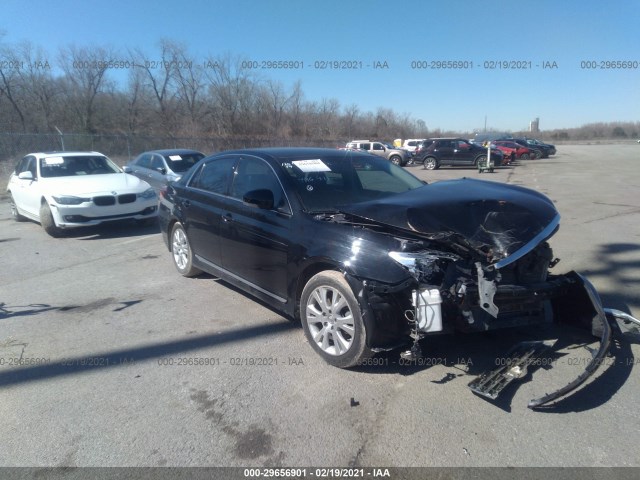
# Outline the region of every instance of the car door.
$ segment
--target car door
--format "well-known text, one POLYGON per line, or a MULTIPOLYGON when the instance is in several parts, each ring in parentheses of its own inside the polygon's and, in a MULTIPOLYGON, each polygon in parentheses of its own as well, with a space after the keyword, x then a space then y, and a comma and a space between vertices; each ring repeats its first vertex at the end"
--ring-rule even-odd
POLYGON ((131 174, 146 181, 151 165, 151 154, 142 154, 132 163, 131 168, 131 174))
POLYGON ((235 170, 229 201, 222 219, 221 236, 222 266, 244 283, 271 298, 284 303, 287 297, 287 270, 290 239, 291 208, 279 180, 270 165, 262 159, 245 155, 239 159, 235 170), (271 190, 274 195, 274 208, 266 209, 244 203, 242 199, 247 192, 261 189, 271 190))
POLYGON ((15 171, 16 174, 12 180, 11 192, 18 207, 21 210, 32 215, 38 216, 39 212, 41 195, 41 185, 38 177, 37 160, 35 156, 29 155, 21 160, 15 171), (33 179, 22 179, 18 178, 19 173, 30 172, 33 179))
POLYGON ((182 212, 182 219, 190 241, 193 252, 199 261, 217 267, 221 267, 220 236, 221 218, 226 209, 228 189, 233 173, 233 168, 237 158, 232 156, 213 159, 203 164, 194 175, 187 186, 179 197, 180 204, 175 207, 182 212))
POLYGON ((433 152, 436 153, 438 160, 440 164, 451 165, 454 163, 454 148, 452 140, 439 140, 434 147, 433 152))
POLYGON ((454 144, 454 159, 453 164, 458 166, 463 165, 473 165, 475 157, 479 151, 477 149, 473 148, 471 144, 462 140, 455 140, 451 142, 454 144))
POLYGON ((371 145, 371 149, 370 153, 372 153, 383 158, 386 158, 386 150, 384 146, 379 142, 372 142, 371 145))
POLYGON ((157 191, 158 191, 165 185, 166 181, 165 175, 167 171, 167 167, 164 159, 161 155, 157 154, 153 154, 151 158, 150 168, 148 170, 146 178, 142 178, 146 181, 157 191))
POLYGON ((359 144, 359 149, 366 151, 370 153, 374 153, 372 152, 371 151, 371 143, 369 142, 363 142, 359 144))

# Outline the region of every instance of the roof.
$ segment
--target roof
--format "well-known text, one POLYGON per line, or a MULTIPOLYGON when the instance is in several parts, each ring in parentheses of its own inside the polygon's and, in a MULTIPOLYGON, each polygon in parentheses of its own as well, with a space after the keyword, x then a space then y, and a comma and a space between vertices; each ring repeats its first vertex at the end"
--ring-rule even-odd
POLYGON ((202 154, 202 152, 196 150, 190 149, 178 148, 173 149, 165 149, 151 150, 143 152, 139 155, 151 153, 156 153, 164 156, 171 155, 181 154, 194 153, 202 154))
POLYGON ((291 158, 310 159, 329 156, 351 156, 356 155, 369 157, 369 153, 351 150, 343 150, 331 148, 309 147, 267 147, 261 148, 242 149, 220 152, 215 155, 226 154, 234 154, 243 153, 263 157, 267 156, 272 158, 285 159, 291 158))
POLYGON ((28 155, 36 156, 40 158, 46 157, 57 156, 79 156, 94 155, 107 156, 97 151, 48 151, 46 152, 37 152, 29 153, 28 155))

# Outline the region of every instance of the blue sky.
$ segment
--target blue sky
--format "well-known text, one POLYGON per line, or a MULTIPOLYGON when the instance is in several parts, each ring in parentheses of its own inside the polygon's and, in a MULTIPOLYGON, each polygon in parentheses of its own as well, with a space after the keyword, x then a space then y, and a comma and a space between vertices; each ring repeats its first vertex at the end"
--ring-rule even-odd
POLYGON ((532 119, 539 116, 541 129, 568 128, 599 121, 640 121, 640 1, 548 0, 406 1, 360 0, 193 0, 171 1, 3 0, 0 17, 0 42, 12 44, 26 40, 44 48, 53 60, 62 46, 111 46, 125 53, 127 49, 139 48, 154 60, 160 38, 167 38, 183 43, 197 60, 226 53, 252 60, 288 60, 304 62, 304 68, 293 70, 261 70, 261 76, 281 81, 287 88, 299 79, 308 101, 336 97, 342 106, 357 104, 361 111, 374 111, 382 106, 424 121, 430 129, 469 131, 483 128, 486 116, 488 126, 501 130, 525 130, 532 119), (473 62, 473 68, 453 70, 411 68, 412 61, 449 61, 473 62), (582 61, 619 61, 636 62, 633 69, 583 69, 582 61), (353 70, 320 69, 318 61, 350 61, 363 67, 353 70), (495 61, 516 61, 531 67, 523 70, 488 68, 495 61), (373 69, 375 61, 389 66, 384 69, 373 69), (555 62, 556 68, 542 68, 555 62))

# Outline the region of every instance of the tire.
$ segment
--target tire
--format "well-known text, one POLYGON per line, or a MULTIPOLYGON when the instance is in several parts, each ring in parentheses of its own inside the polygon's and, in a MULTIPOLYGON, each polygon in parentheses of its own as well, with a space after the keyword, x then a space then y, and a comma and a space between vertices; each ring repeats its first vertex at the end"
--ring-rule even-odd
POLYGON ((334 271, 324 271, 315 275, 308 281, 303 290, 300 301, 300 316, 305 335, 312 348, 329 364, 341 368, 348 368, 359 364, 374 353, 366 346, 366 330, 362 317, 360 306, 349 285, 341 273, 334 271))
POLYGON ((542 157, 542 152, 538 151, 540 150, 535 150, 534 153, 534 159, 538 160, 539 159, 542 157))
POLYGON ((423 161, 423 165, 425 169, 430 170, 435 170, 439 168, 439 165, 436 158, 432 157, 428 157, 423 161))
POLYGON ((530 157, 528 153, 525 153, 520 156, 520 159, 525 160, 529 160, 530 157))
POLYGON ((40 223, 46 233, 55 238, 62 236, 63 230, 57 226, 54 219, 50 208, 46 201, 42 201, 40 209, 39 214, 40 223))
POLYGON ((402 162, 402 158, 396 155, 394 155, 390 157, 390 161, 395 165, 396 165, 400 166, 402 162))
POLYGON ((193 253, 186 232, 181 224, 176 222, 171 231, 171 251, 174 264, 179 273, 186 277, 193 277, 203 272, 201 270, 193 266, 193 253))
POLYGON ((485 155, 479 155, 474 161, 474 166, 476 166, 477 167, 479 163, 484 162, 486 162, 487 158, 485 155))
POLYGON ((17 222, 22 222, 27 220, 27 218, 20 214, 15 203, 15 201, 10 191, 9 196, 9 201, 11 213, 12 218, 17 222))

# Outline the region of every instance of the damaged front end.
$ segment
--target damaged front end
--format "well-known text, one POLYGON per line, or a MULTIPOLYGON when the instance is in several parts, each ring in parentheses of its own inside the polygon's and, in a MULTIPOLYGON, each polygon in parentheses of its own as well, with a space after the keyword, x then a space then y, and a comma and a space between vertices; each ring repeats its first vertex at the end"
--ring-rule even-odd
MULTIPOLYGON (((411 335, 413 343, 410 349, 402 354, 405 359, 413 360, 421 354, 418 341, 430 334, 455 330, 465 332, 482 331, 503 328, 556 322, 590 330, 593 335, 600 337, 600 346, 582 374, 563 388, 530 401, 529 408, 536 408, 564 396, 579 386, 602 364, 609 347, 611 330, 597 292, 587 279, 574 272, 562 275, 552 275, 547 271, 557 263, 547 242, 543 242, 528 253, 500 268, 448 254, 437 254, 432 251, 409 253, 389 252, 392 258, 406 267, 416 280, 410 291, 411 306, 403 313, 412 326, 411 335)), ((501 368, 480 376, 468 385, 475 393, 493 399, 512 381, 523 377, 527 371, 527 366, 545 350, 544 346, 531 344, 515 350, 508 355, 508 360, 501 368)))
MULTIPOLYGON (((566 386, 529 402, 529 408, 539 407, 566 395, 584 382, 601 364, 609 348, 611 329, 595 288, 582 276, 574 272, 555 276, 549 271, 557 264, 547 240, 557 231, 560 217, 551 201, 541 194, 522 188, 464 179, 430 185, 430 193, 419 198, 415 191, 386 200, 352 206, 345 214, 384 229, 395 236, 397 247, 387 255, 408 272, 411 279, 391 291, 370 281, 368 286, 370 293, 378 296, 393 295, 410 327, 411 348, 402 354, 405 359, 415 359, 420 355, 419 340, 429 335, 454 331, 473 332, 520 326, 559 323, 583 328, 600 338, 600 345, 583 372, 566 386)), ((544 349, 542 345, 529 343, 510 352, 508 362, 500 368, 482 375, 469 384, 474 393, 493 399, 513 380, 524 377, 529 364, 544 349)))

